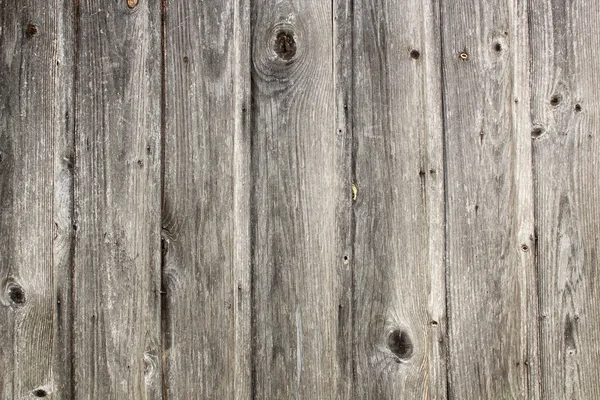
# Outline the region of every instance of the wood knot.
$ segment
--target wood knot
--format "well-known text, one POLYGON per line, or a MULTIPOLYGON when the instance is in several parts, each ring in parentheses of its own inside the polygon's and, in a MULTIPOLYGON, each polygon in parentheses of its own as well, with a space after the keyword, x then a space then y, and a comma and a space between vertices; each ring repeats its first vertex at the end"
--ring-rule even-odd
POLYGON ((7 289, 6 295, 9 301, 10 305, 17 308, 23 307, 26 302, 26 298, 25 293, 22 287, 13 281, 13 282, 9 283, 7 289))
POLYGON ((137 0, 127 0, 127 4, 128 8, 132 9, 136 7, 138 2, 137 0))
POLYGON ((407 332, 403 331, 399 329, 397 329, 390 332, 388 336, 387 343, 389 349, 398 359, 403 360, 407 359, 411 357, 413 353, 413 344, 407 332))
POLYGON ((293 32, 289 30, 280 30, 276 35, 274 46, 273 50, 274 50, 278 57, 286 61, 291 60, 295 56, 296 52, 296 44, 293 32))
POLYGON ((29 23, 26 28, 26 33, 28 37, 31 37, 37 34, 38 30, 37 26, 33 24, 29 23))

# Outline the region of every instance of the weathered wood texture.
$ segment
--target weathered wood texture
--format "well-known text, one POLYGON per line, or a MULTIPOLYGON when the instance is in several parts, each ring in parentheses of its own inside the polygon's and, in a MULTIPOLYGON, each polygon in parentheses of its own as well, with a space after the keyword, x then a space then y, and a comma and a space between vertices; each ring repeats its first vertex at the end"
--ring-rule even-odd
POLYGON ((540 296, 542 397, 556 399, 587 399, 600 398, 600 345, 599 340, 600 308, 599 265, 600 235, 600 98, 598 91, 600 84, 600 62, 598 58, 600 15, 597 3, 590 1, 565 2, 536 0, 531 2, 532 110, 536 224, 538 246, 536 255, 538 262, 540 296))
POLYGON ((253 332, 253 363, 254 397, 261 398, 334 398, 340 376, 337 353, 338 308, 336 266, 341 264, 343 255, 337 252, 336 205, 335 181, 336 141, 333 76, 332 31, 332 14, 331 3, 313 0, 272 2, 260 0, 252 2, 252 172, 253 188, 252 192, 253 332))
POLYGON ((65 0, 0 2, 0 399, 46 398, 63 399, 600 399, 599 290, 596 284, 600 231, 599 61, 595 55, 599 42, 600 15, 592 0, 424 0, 232 0, 222 1, 146 0, 65 0))
POLYGON ((164 272, 164 322, 165 396, 173 399, 193 397, 210 399, 249 398, 251 393, 250 336, 250 308, 249 186, 250 136, 248 125, 250 109, 249 22, 248 2, 243 0, 227 2, 190 2, 182 0, 167 2, 165 25, 165 165, 163 210, 164 272))
POLYGON ((0 399, 39 397, 68 398, 71 353, 69 343, 71 320, 67 309, 70 303, 71 210, 71 179, 70 165, 72 134, 69 118, 72 112, 73 67, 72 2, 56 0, 46 2, 26 1, 22 2, 0 1, 0 281, 1 289, 0 318, 0 399))
POLYGON ((82 1, 78 3, 77 28, 77 75, 76 79, 74 219, 75 241, 73 272, 73 353, 74 385, 72 397, 79 399, 152 399, 161 398, 160 276, 161 154, 160 126, 161 106, 161 10, 158 1, 139 2, 135 8, 129 8, 126 2, 82 1))
MULTIPOLYGON (((446 387, 444 337, 446 323, 445 319, 443 145, 440 82, 440 67, 437 5, 431 1, 379 1, 355 2, 352 28, 353 50, 351 78, 352 99, 348 104, 348 113, 351 117, 352 159, 346 169, 352 169, 352 178, 357 192, 352 205, 352 239, 353 253, 349 261, 353 272, 352 337, 355 374, 353 398, 372 399, 394 398, 400 394, 406 398, 445 398, 446 387)), ((348 78, 339 80, 338 84, 345 84, 348 78)))
POLYGON ((449 349, 448 370, 449 376, 448 397, 458 399, 485 398, 500 399, 538 397, 537 300, 536 295, 533 208, 531 170, 531 138, 529 134, 528 27, 527 2, 462 0, 441 3, 444 113, 445 119, 447 276, 448 280, 449 349))

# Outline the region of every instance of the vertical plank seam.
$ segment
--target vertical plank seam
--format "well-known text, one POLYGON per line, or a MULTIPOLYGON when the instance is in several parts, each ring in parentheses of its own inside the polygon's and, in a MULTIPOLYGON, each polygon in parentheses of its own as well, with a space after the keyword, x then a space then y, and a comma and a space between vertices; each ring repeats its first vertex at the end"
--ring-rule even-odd
POLYGON ((79 58, 79 30, 80 0, 74 0, 73 26, 74 28, 73 34, 74 38, 73 59, 73 114, 72 157, 71 176, 72 180, 71 189, 71 227, 68 228, 72 230, 70 254, 71 268, 69 272, 70 278, 70 298, 68 314, 70 314, 70 336, 69 341, 71 360, 70 359, 69 384, 70 399, 75 399, 75 385, 75 309, 75 254, 77 238, 77 231, 73 229, 76 218, 76 187, 77 181, 76 177, 77 153, 77 138, 78 132, 77 128, 78 120, 77 116, 78 100, 79 58))
POLYGON ((447 243, 448 239, 448 191, 447 132, 446 101, 444 92, 446 77, 445 78, 444 45, 443 34, 444 30, 443 21, 443 17, 442 0, 437 0, 438 7, 439 41, 438 47, 440 54, 440 93, 439 93, 441 104, 442 131, 443 187, 444 193, 443 197, 444 201, 444 264, 445 286, 445 319, 446 319, 444 339, 445 343, 446 381, 446 399, 452 399, 451 387, 450 350, 449 334, 450 336, 451 308, 451 300, 449 296, 449 288, 448 247, 447 243))
POLYGON ((160 201, 161 201, 160 210, 159 244, 160 248, 160 320, 161 364, 161 396, 163 400, 168 400, 166 364, 166 351, 165 347, 167 330, 167 315, 168 311, 167 292, 165 283, 165 252, 163 248, 162 227, 165 210, 165 168, 166 156, 165 151, 166 129, 166 29, 165 31, 166 20, 167 0, 161 0, 161 66, 160 71, 161 75, 160 124, 161 124, 160 131, 160 201))
POLYGON ((250 396, 251 400, 255 400, 257 392, 257 371, 256 367, 257 333, 255 305, 256 304, 255 281, 255 262, 256 258, 255 241, 257 213, 256 206, 256 197, 255 172, 256 162, 254 154, 254 150, 256 126, 256 118, 254 118, 254 98, 253 94, 254 84, 254 76, 253 72, 254 68, 253 59, 254 37, 254 7, 253 0, 248 0, 247 2, 249 17, 249 25, 248 29, 249 39, 249 54, 248 58, 249 78, 249 103, 247 106, 247 118, 250 119, 246 122, 249 129, 249 178, 249 224, 248 228, 249 238, 249 289, 250 331, 250 396))
MULTIPOLYGON (((534 241, 533 245, 534 247, 533 262, 537 304, 535 318, 537 319, 536 324, 538 345, 536 349, 537 353, 538 371, 537 376, 538 394, 543 400, 544 396, 542 381, 543 374, 542 349, 543 344, 542 337, 542 324, 540 323, 541 297, 539 263, 538 232, 538 224, 537 193, 535 161, 535 147, 532 141, 530 149, 531 153, 531 181, 532 187, 531 191, 532 197, 534 241)), ((532 122, 532 111, 534 107, 534 100, 532 92, 533 59, 534 53, 532 50, 532 25, 531 18, 532 0, 527 0, 527 7, 528 54, 528 70, 529 100, 529 121, 532 122)), ((529 373, 528 375, 528 385, 529 387, 529 373)), ((530 392, 528 386, 528 395, 530 392)))
MULTIPOLYGON (((347 94, 351 97, 345 101, 351 104, 349 117, 345 112, 346 132, 350 131, 350 171, 351 183, 356 184, 356 166, 358 142, 353 129, 355 122, 354 118, 355 100, 354 92, 355 88, 354 57, 355 35, 355 16, 354 12, 355 6, 354 0, 349 0, 349 10, 348 12, 351 25, 350 29, 349 66, 351 84, 347 94)), ((356 269, 355 251, 356 231, 357 222, 355 206, 354 202, 351 202, 349 238, 350 252, 350 268, 351 274, 350 291, 351 297, 350 301, 351 335, 351 353, 350 351, 352 373, 351 380, 351 394, 356 395, 356 378, 357 372, 355 351, 357 342, 356 335, 356 288, 356 279, 355 275, 356 269)))

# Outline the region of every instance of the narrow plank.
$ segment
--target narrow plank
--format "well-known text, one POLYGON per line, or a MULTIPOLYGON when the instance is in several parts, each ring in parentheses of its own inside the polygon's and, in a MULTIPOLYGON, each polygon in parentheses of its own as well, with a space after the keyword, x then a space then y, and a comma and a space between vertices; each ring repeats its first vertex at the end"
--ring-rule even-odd
POLYGON ((250 350, 250 241, 249 237, 250 159, 249 112, 250 106, 249 9, 247 0, 224 2, 190 2, 181 0, 167 2, 165 25, 165 162, 163 218, 163 233, 165 244, 164 288, 165 292, 165 398, 243 399, 251 397, 250 350))
POLYGON ((55 0, 46 2, 26 1, 22 2, 0 1, 0 169, 0 277, 1 291, 0 322, 0 399, 39 397, 69 398, 69 324, 68 307, 71 240, 70 206, 72 176, 67 163, 72 144, 67 114, 72 113, 72 54, 73 50, 72 23, 72 5, 69 1, 55 0))
POLYGON ((372 1, 354 3, 352 83, 353 97, 349 112, 352 119, 354 182, 357 192, 352 207, 355 221, 353 266, 354 272, 354 324, 353 341, 356 373, 352 398, 369 399, 400 398, 446 398, 445 349, 444 184, 442 106, 438 7, 435 1, 372 1))
POLYGON ((75 241, 73 286, 74 398, 105 399, 157 399, 161 397, 160 273, 161 148, 160 131, 161 63, 160 59, 161 31, 161 10, 159 2, 114 1, 101 2, 80 0, 77 24, 77 66, 75 132, 75 241))
POLYGON ((337 162, 333 79, 332 18, 332 3, 313 0, 271 2, 264 0, 252 1, 252 169, 253 187, 252 198, 253 276, 253 362, 254 396, 261 399, 316 398, 334 398, 338 389, 339 373, 337 350, 338 314, 337 273, 343 254, 337 254, 338 245, 336 223, 337 202, 335 166, 337 162))
POLYGON ((600 44, 600 16, 595 1, 568 2, 534 0, 532 4, 531 22, 533 150, 534 162, 536 223, 538 246, 537 251, 541 323, 542 394, 544 398, 563 399, 585 399, 600 398, 600 345, 597 339, 600 320, 600 289, 597 284, 599 276, 600 224, 600 149, 598 132, 600 125, 600 98, 598 94, 600 62, 597 57, 597 50, 600 44))
POLYGON ((529 133, 528 11, 526 2, 516 0, 496 1, 461 0, 441 3, 443 56, 447 199, 447 259, 449 334, 449 398, 463 399, 472 398, 539 398, 536 284, 535 280, 531 148, 529 133))

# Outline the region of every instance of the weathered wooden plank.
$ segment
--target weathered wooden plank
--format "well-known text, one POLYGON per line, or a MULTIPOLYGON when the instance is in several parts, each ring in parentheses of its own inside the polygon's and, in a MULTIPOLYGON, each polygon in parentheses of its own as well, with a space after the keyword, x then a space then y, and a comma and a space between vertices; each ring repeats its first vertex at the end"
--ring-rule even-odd
POLYGON ((401 398, 445 398, 446 391, 445 354, 443 339, 445 335, 444 206, 444 183, 441 80, 438 5, 433 1, 415 1, 371 1, 354 3, 352 82, 353 96, 348 112, 352 121, 352 163, 356 193, 353 209, 353 257, 350 261, 354 271, 353 341, 355 362, 354 398, 368 399, 401 398))
POLYGON ((78 7, 75 137, 75 243, 73 284, 74 306, 74 398, 105 399, 157 399, 161 397, 160 287, 161 142, 160 137, 161 59, 161 9, 159 1, 137 2, 133 1, 101 2, 81 0, 78 7))
POLYGON ((339 304, 336 289, 337 267, 343 260, 343 254, 337 254, 336 206, 336 142, 333 77, 332 24, 332 3, 321 1, 288 1, 274 2, 260 0, 252 2, 252 124, 253 230, 253 353, 254 394, 256 398, 334 398, 338 389, 339 373, 337 351, 338 310, 339 304))
POLYGON ((531 173, 531 141, 529 135, 528 23, 527 1, 496 1, 461 0, 441 3, 442 24, 447 190, 447 263, 449 331, 449 397, 458 399, 477 398, 538 398, 537 309, 534 257, 533 207, 531 173))
POLYGON ((210 399, 251 398, 250 331, 250 243, 249 239, 250 157, 249 112, 250 108, 249 9, 247 0, 223 2, 169 1, 166 8, 165 39, 166 60, 165 91, 166 118, 163 229, 165 245, 165 339, 164 344, 166 397, 175 399, 192 397, 210 399))
POLYGON ((585 399, 600 398, 600 346, 598 342, 600 318, 600 290, 598 284, 600 237, 600 149, 598 132, 600 125, 600 98, 598 94, 600 62, 597 56, 597 50, 600 43, 600 15, 597 11, 597 3, 590 1, 567 2, 534 0, 532 4, 531 28, 533 144, 538 273, 540 295, 542 394, 544 398, 561 399, 585 399))
POLYGON ((71 112, 72 82, 72 3, 57 0, 45 2, 26 1, 22 2, 0 1, 0 195, 0 282, 1 286, 0 321, 0 399, 39 397, 67 398, 69 386, 69 317, 63 306, 68 305, 71 238, 71 174, 68 169, 71 142, 67 115, 71 112))

